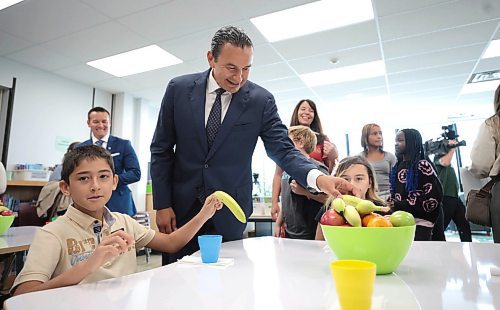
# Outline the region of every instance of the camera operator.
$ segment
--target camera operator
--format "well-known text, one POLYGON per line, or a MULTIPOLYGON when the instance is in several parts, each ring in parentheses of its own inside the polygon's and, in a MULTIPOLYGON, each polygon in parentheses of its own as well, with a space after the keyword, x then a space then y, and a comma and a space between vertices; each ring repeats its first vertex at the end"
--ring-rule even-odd
POLYGON ((465 217, 465 207, 458 195, 459 186, 455 170, 451 165, 451 162, 455 152, 455 147, 451 147, 459 143, 455 140, 446 140, 448 152, 444 155, 436 154, 434 158, 434 163, 436 167, 438 176, 443 188, 443 200, 442 200, 444 216, 444 229, 446 229, 452 219, 453 220, 458 230, 460 239, 463 242, 472 242, 470 224, 465 217))

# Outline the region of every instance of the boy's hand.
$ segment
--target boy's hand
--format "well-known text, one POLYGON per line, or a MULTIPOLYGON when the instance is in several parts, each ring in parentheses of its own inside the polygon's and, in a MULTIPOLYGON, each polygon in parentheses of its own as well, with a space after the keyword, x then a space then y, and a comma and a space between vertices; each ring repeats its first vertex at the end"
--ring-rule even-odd
POLYGON ((205 202, 200 212, 207 219, 211 218, 215 213, 216 211, 221 209, 223 207, 223 203, 216 198, 213 194, 206 198, 205 202))
POLYGON ((309 193, 305 188, 301 186, 294 180, 293 179, 290 183, 290 185, 291 191, 297 195, 305 196, 309 193))
POLYGON ((87 261, 89 265, 92 273, 100 267, 115 257, 132 249, 135 242, 134 238, 129 234, 125 232, 120 230, 103 238, 101 242, 92 254, 87 261))

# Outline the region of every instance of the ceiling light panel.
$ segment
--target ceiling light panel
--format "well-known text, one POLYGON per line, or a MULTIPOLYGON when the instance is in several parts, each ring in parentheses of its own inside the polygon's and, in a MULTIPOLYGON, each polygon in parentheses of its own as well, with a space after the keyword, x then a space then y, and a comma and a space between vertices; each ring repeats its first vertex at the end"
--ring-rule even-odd
POLYGON ((183 62, 182 60, 164 50, 156 45, 152 45, 108 57, 92 61, 87 63, 88 65, 118 77, 126 76, 157 69, 181 63, 183 62))
POLYGON ((372 20, 374 16, 371 0, 351 0, 347 1, 341 0, 322 0, 261 16, 249 19, 270 42, 278 41, 345 26, 365 21, 372 20))

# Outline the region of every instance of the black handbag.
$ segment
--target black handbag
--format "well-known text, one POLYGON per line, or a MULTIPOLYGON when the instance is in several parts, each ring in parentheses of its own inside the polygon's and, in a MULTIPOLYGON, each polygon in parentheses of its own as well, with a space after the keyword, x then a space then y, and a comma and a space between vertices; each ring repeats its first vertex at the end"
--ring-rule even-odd
POLYGON ((494 184, 499 180, 498 176, 494 177, 479 190, 470 190, 467 197, 466 204, 466 219, 471 222, 479 225, 491 227, 490 207, 491 203, 491 190, 494 184))

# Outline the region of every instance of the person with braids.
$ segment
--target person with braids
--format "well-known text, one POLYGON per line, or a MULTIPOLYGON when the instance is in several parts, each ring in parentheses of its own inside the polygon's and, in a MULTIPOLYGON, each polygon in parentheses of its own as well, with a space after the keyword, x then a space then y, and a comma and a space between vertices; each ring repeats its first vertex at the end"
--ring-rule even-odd
POLYGON ((388 203, 393 211, 403 210, 410 213, 415 217, 416 225, 415 241, 427 241, 431 240, 432 230, 440 212, 442 197, 442 186, 436 174, 434 167, 429 159, 426 155, 423 147, 421 134, 416 129, 403 129, 396 134, 395 150, 397 159, 396 165, 392 168, 390 176, 391 190, 391 196, 388 203))
MULTIPOLYGON (((156 128, 151 145, 151 173, 153 192, 153 205, 157 212, 157 224, 160 232, 171 233, 188 223, 199 212, 207 196, 218 190, 224 191, 235 199, 249 218, 252 211, 252 156, 259 137, 263 140, 267 155, 286 171, 299 184, 310 191, 321 191, 334 196, 351 192, 358 194, 357 189, 343 179, 326 175, 297 150, 288 136, 288 130, 279 117, 274 97, 268 90, 248 80, 253 60, 253 43, 244 30, 231 26, 219 28, 213 36, 210 49, 207 53, 209 69, 204 72, 185 75, 174 78, 169 82, 161 105, 156 128)), ((223 208, 200 229, 199 234, 221 234, 224 241, 242 239, 246 224, 239 222, 227 208, 223 208)), ((165 265, 199 250, 197 238, 193 238, 178 252, 162 258, 165 265)))
MULTIPOLYGON (((494 108, 495 114, 484 121, 480 126, 477 137, 473 145, 471 153, 471 166, 469 169, 472 174, 478 178, 484 178, 489 177, 498 179, 500 174, 500 84, 496 90, 494 97, 494 108)), ((493 235, 493 239, 495 243, 500 243, 500 186, 498 182, 493 185, 491 192, 491 196, 490 212, 493 235)))

